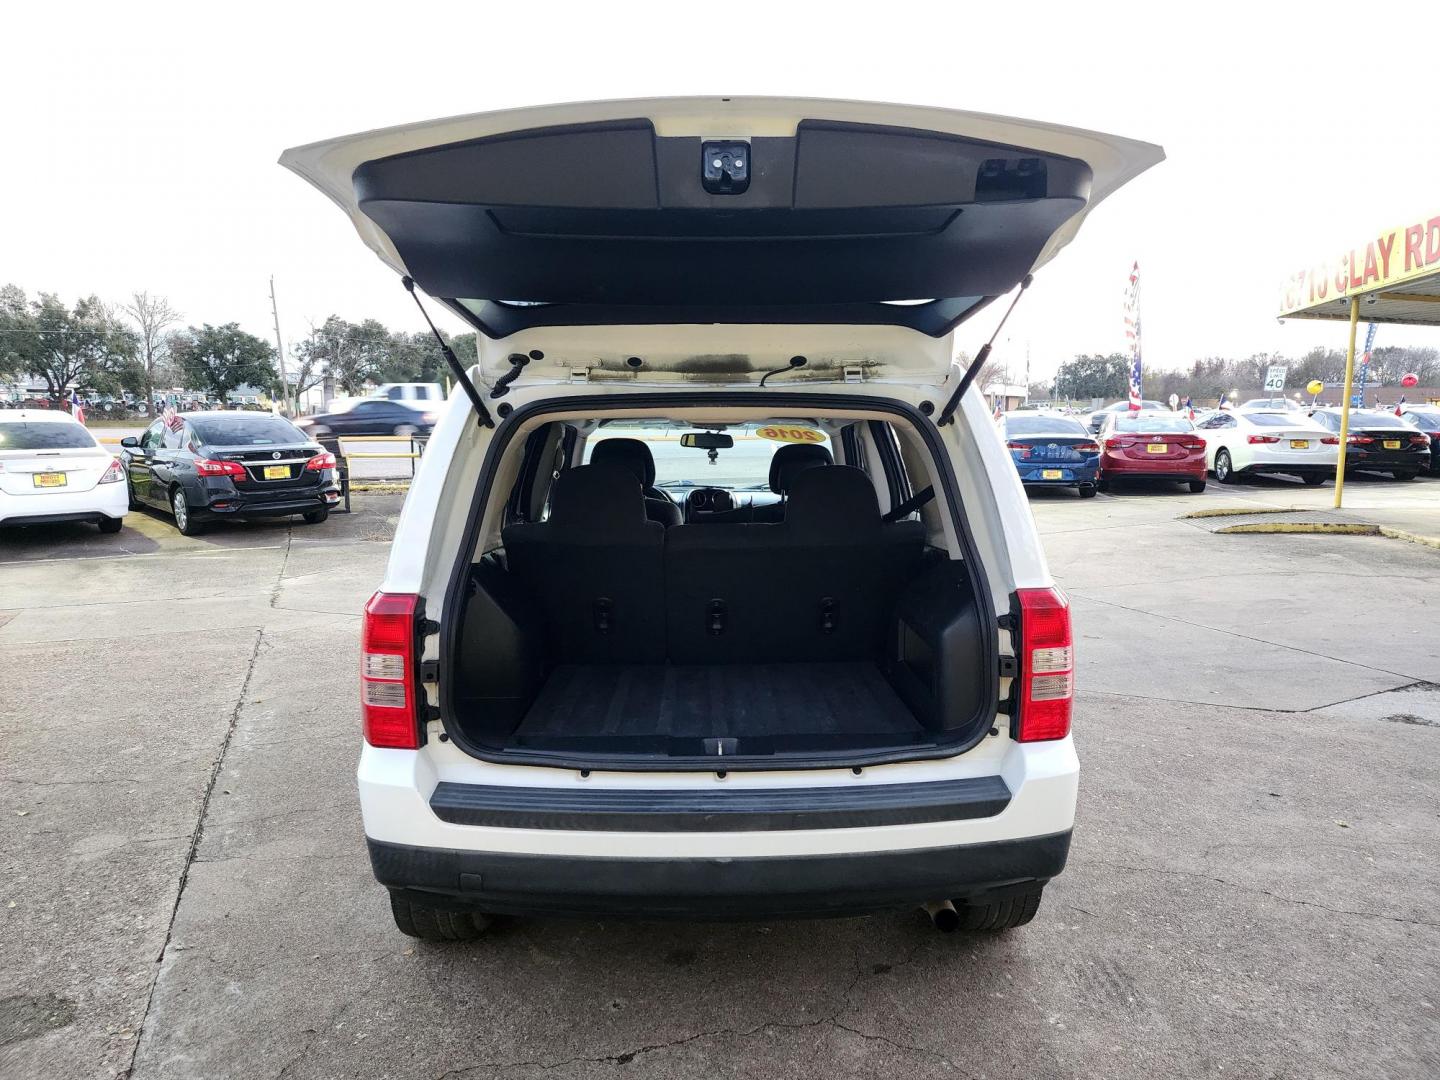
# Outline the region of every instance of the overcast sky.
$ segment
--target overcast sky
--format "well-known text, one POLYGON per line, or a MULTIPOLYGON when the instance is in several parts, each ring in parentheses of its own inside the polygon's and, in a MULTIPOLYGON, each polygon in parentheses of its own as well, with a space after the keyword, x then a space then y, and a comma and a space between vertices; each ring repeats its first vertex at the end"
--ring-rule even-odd
MULTIPOLYGON (((1042 272, 1007 330, 1006 359, 1021 368, 1028 343, 1037 379, 1073 353, 1122 348, 1121 295, 1131 260, 1141 263, 1146 364, 1166 367, 1206 355, 1343 345, 1343 326, 1274 319, 1281 280, 1290 270, 1422 214, 1440 214, 1440 128, 1432 98, 1440 3, 1268 3, 1007 5, 1016 15, 978 14, 960 0, 938 5, 781 3, 521 4, 348 4, 322 16, 289 4, 106 4, 85 15, 58 3, 9 5, 0 78, 5 152, 0 155, 0 283, 119 301, 138 288, 167 295, 190 323, 231 321, 271 337, 267 278, 275 276, 287 344, 332 313, 418 330, 417 315, 393 274, 378 264, 330 202, 274 162, 282 148, 334 135, 441 116, 568 100, 679 94, 781 94, 872 99, 961 108, 1064 123, 1157 142, 1169 158, 1095 211, 1077 241, 1042 272)), ((1383 327, 1377 344, 1440 344, 1440 332, 1383 327)), ((973 353, 995 319, 995 308, 960 329, 957 344, 973 353)))

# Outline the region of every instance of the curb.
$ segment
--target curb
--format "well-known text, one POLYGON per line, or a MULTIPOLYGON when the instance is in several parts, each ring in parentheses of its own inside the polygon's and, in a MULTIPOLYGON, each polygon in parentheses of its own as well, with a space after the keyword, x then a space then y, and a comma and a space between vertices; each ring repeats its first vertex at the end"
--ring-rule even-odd
POLYGON ((1241 524, 1225 527, 1215 530, 1216 534, 1316 534, 1347 535, 1382 535, 1382 528, 1376 524, 1324 522, 1292 523, 1279 522, 1274 524, 1260 523, 1241 524))
POLYGON ((1193 511, 1180 516, 1179 520, 1209 518, 1231 516, 1241 516, 1255 514, 1301 513, 1314 512, 1305 508, 1293 507, 1260 507, 1258 508, 1210 508, 1193 511))
POLYGON ((1380 535, 1390 538, 1421 545, 1434 549, 1440 550, 1440 537, 1417 534, 1387 526, 1380 526, 1378 530, 1380 535))
POLYGON ((408 492, 410 484, 406 482, 388 482, 379 481, 366 483, 351 483, 349 490, 354 493, 370 494, 374 493, 383 494, 402 494, 408 492))

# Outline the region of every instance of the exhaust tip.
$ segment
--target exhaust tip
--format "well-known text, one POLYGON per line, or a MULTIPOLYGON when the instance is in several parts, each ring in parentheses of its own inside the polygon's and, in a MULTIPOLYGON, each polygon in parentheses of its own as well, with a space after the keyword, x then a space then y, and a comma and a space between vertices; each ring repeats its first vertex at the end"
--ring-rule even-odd
POLYGON ((933 902, 925 904, 923 909, 930 918, 934 927, 942 933, 952 933, 959 929, 960 925, 959 913, 949 899, 938 902, 933 902))

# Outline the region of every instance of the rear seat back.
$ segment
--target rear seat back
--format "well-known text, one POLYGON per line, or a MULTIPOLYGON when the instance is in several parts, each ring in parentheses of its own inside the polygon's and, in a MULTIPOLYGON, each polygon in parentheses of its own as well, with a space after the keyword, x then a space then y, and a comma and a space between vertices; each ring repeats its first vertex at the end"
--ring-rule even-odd
POLYGON ((509 525, 502 531, 509 569, 529 590, 544 611, 551 660, 556 663, 638 663, 663 661, 666 649, 663 567, 664 526, 648 520, 640 481, 631 471, 614 464, 590 464, 563 471, 553 484, 550 517, 543 523, 509 525))
POLYGON ((676 663, 879 660, 884 654, 886 636, 899 587, 917 571, 924 543, 923 527, 917 522, 883 524, 871 481, 861 470, 843 465, 806 469, 792 479, 784 522, 775 524, 678 526, 669 530, 664 544, 668 655, 676 663))

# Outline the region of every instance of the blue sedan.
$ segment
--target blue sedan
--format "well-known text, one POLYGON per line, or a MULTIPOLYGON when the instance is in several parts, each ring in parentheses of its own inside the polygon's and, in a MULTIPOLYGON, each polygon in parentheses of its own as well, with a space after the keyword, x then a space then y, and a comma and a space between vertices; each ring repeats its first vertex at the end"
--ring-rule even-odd
POLYGON ((1038 413, 1010 413, 1001 418, 1001 432, 1024 485, 1040 487, 1075 487, 1082 499, 1096 495, 1100 448, 1094 437, 1080 421, 1056 414, 1038 413))

